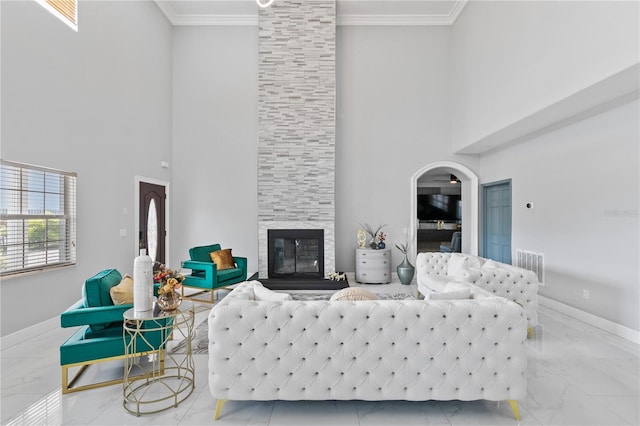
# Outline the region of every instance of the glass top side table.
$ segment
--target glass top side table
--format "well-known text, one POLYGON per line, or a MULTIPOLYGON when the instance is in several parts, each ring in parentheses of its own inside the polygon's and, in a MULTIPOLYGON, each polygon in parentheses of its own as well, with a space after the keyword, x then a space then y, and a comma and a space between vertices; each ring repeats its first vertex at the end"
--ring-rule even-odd
POLYGON ((195 314, 193 302, 183 301, 178 309, 171 311, 164 311, 156 309, 137 313, 133 308, 124 312, 123 337, 125 344, 125 364, 123 388, 123 406, 129 412, 136 415, 156 413, 177 406, 191 394, 195 387, 195 366, 192 356, 191 346, 195 331, 194 324, 195 314), (178 345, 184 346, 184 352, 176 353, 172 350, 178 345))

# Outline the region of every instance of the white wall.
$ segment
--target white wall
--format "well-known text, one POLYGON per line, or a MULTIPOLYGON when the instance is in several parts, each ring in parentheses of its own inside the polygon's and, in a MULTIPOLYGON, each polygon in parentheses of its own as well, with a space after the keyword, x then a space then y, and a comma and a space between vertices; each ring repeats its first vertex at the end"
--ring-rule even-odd
POLYGON ((356 233, 361 223, 368 223, 376 228, 378 224, 389 224, 385 229, 394 259, 393 268, 402 261, 400 252, 395 248, 395 244, 404 242, 403 229, 409 227, 412 175, 428 164, 441 161, 458 161, 473 170, 476 158, 451 155, 450 97, 451 83, 451 27, 396 27, 340 26, 337 33, 337 122, 336 147, 336 270, 341 271, 353 271, 355 262, 356 233))
POLYGON ((171 27, 153 2, 82 2, 79 6, 79 32, 74 32, 34 1, 1 3, 2 158, 77 172, 77 266, 3 280, 1 284, 1 335, 5 335, 27 326, 58 315, 80 297, 82 285, 87 278, 105 268, 115 267, 123 273, 131 274, 135 252, 134 182, 136 174, 170 182, 170 173, 160 167, 160 161, 170 159, 171 115, 171 27), (119 229, 128 229, 128 237, 119 237, 119 229))
POLYGON ((223 27, 175 27, 173 40, 174 98, 173 164, 173 234, 171 259, 175 265, 188 258, 188 248, 198 245, 219 243, 225 248, 231 248, 234 255, 248 257, 249 274, 258 270, 257 167, 257 140, 258 28, 249 26, 223 27))
POLYGON ((635 101, 610 111, 485 157, 480 168, 483 183, 511 178, 513 199, 512 247, 545 253, 546 286, 540 289, 541 295, 633 329, 639 330, 640 273, 638 269, 639 250, 640 138, 640 105, 635 101), (582 298, 584 288, 589 291, 589 300, 582 298), (534 207, 531 211, 525 207, 526 202, 533 202, 534 207))
MULTIPOLYGON (((637 101, 483 157, 478 171, 482 183, 512 178, 513 200, 512 247, 545 253, 547 286, 540 290, 541 295, 636 330, 640 328, 638 312, 638 212, 639 158, 638 105, 637 101), (523 207, 528 200, 535 204, 534 211, 523 207), (583 290, 589 290, 589 300, 582 299, 583 290)), ((509 1, 505 2, 469 2, 453 28, 453 150, 461 149, 522 119, 589 87, 640 61, 638 2, 539 2, 509 1)))
POLYGON ((457 151, 475 142, 638 62, 640 53, 640 39, 638 23, 639 3, 630 1, 473 1, 468 3, 453 27, 453 150, 457 151))

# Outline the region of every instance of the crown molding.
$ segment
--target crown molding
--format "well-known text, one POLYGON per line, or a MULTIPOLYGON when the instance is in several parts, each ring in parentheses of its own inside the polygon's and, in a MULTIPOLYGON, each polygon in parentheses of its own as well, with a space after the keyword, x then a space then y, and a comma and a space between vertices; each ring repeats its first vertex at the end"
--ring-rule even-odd
MULTIPOLYGON (((337 26, 448 26, 453 25, 469 0, 460 0, 455 2, 449 14, 445 15, 415 14, 347 14, 337 16, 336 22, 337 26)), ((178 15, 168 0, 153 0, 172 25, 179 26, 201 25, 222 26, 227 25, 258 26, 258 14, 200 14, 178 15)))
POLYGON ((468 2, 468 0, 457 0, 448 15, 423 14, 345 14, 337 17, 337 25, 344 26, 362 26, 366 25, 379 26, 452 26, 468 2))
POLYGON ((172 25, 176 25, 175 22, 177 17, 175 11, 167 1, 163 0, 154 0, 157 6, 165 16, 172 25))
POLYGON ((340 26, 437 26, 441 25, 445 26, 453 23, 448 16, 424 15, 358 15, 352 14, 337 17, 337 25, 340 26))
POLYGON ((227 25, 254 26, 258 26, 258 15, 236 14, 177 14, 169 2, 165 0, 155 0, 156 4, 173 26, 223 26, 227 25))
POLYGON ((172 23, 175 26, 187 26, 191 25, 214 26, 236 25, 239 26, 258 26, 258 15, 178 15, 172 23))

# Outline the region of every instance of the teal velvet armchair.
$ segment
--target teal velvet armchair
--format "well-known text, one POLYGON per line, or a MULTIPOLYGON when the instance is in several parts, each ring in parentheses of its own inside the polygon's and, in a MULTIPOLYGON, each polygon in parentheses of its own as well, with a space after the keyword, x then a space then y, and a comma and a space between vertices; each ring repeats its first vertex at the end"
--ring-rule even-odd
MULTIPOLYGON (((125 338, 123 334, 123 313, 134 306, 130 304, 114 305, 110 295, 110 289, 119 283, 122 277, 116 269, 106 269, 86 280, 83 289, 83 297, 62 313, 60 317, 61 327, 79 327, 70 338, 65 341, 60 347, 60 362, 62 369, 62 394, 110 385, 122 382, 122 378, 96 383, 85 384, 80 386, 74 386, 76 382, 90 365, 124 358, 125 350, 125 338), (75 372, 74 377, 69 381, 70 370, 75 372)), ((165 356, 161 345, 162 337, 158 331, 144 333, 144 339, 136 342, 138 348, 145 348, 141 353, 147 354, 156 352, 158 356, 165 356)))
MULTIPOLYGON (((220 250, 221 246, 218 244, 203 246, 197 246, 189 249, 190 260, 182 261, 182 268, 191 269, 192 273, 185 276, 182 293, 183 298, 189 299, 184 293, 184 287, 189 287, 198 289, 202 291, 211 293, 211 299, 204 302, 214 303, 214 290, 228 286, 247 280, 247 258, 241 257, 233 256, 233 260, 235 264, 234 268, 219 270, 210 257, 210 253, 220 250)), ((200 299, 192 299, 196 301, 204 301, 200 299)))

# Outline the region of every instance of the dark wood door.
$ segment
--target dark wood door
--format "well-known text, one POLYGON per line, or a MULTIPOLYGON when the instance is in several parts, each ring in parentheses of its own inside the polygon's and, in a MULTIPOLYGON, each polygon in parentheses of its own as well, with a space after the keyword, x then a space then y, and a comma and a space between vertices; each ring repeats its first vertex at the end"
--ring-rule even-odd
POLYGON ((140 182, 139 213, 140 211, 139 222, 139 247, 147 249, 147 254, 155 261, 165 263, 166 230, 165 217, 166 192, 164 186, 144 182, 140 182))

